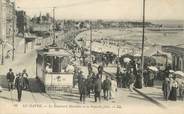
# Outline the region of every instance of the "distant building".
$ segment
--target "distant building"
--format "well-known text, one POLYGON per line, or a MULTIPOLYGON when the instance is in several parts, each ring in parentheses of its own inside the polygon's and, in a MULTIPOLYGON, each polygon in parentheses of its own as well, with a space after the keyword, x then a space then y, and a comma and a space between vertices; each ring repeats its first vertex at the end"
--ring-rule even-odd
POLYGON ((49 24, 44 23, 40 24, 33 24, 31 28, 32 28, 32 31, 37 32, 47 32, 52 31, 52 24, 49 24))
POLYGON ((26 30, 27 23, 26 18, 26 12, 21 10, 22 11, 16 11, 17 21, 18 34, 19 33, 25 34, 24 33, 26 30))
POLYGON ((53 29, 53 21, 52 17, 49 17, 51 16, 47 13, 46 15, 41 15, 41 14, 40 12, 40 16, 36 17, 37 16, 33 17, 30 21, 31 21, 30 29, 32 30, 29 32, 34 33, 45 32, 50 33, 53 29))

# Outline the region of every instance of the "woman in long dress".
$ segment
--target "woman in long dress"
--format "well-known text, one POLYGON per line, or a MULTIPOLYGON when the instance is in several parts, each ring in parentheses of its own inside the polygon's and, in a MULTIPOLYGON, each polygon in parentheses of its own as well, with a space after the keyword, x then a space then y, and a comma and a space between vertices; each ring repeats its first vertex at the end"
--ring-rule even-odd
POLYGON ((163 80, 162 89, 165 101, 166 100, 168 100, 170 93, 171 88, 170 87, 170 82, 169 78, 165 78, 164 82, 163 80))
POLYGON ((111 99, 116 98, 117 94, 117 86, 118 88, 116 80, 112 78, 111 79, 111 96, 110 97, 111 99))
POLYGON ((173 81, 171 81, 171 90, 169 98, 169 100, 176 101, 177 99, 177 92, 178 86, 178 82, 177 82, 175 77, 173 77, 173 81))

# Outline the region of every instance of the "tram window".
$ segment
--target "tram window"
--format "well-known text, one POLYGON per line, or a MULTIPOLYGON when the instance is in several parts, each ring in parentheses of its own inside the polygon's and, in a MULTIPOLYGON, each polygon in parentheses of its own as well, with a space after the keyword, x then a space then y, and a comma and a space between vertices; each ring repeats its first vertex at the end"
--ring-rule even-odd
POLYGON ((52 72, 52 69, 54 69, 52 68, 52 57, 51 56, 48 56, 45 58, 45 69, 47 72, 52 72), (49 69, 49 70, 48 69, 49 69), (48 70, 48 71, 47 70, 48 70))
POLYGON ((61 72, 60 66, 61 68, 60 59, 61 58, 54 56, 53 59, 53 65, 52 69, 53 67, 53 72, 61 72))
POLYGON ((52 66, 52 57, 51 56, 47 56, 45 60, 45 67, 48 63, 49 64, 52 66))
POLYGON ((42 64, 43 60, 43 58, 40 54, 37 56, 37 60, 36 60, 38 64, 42 64))
POLYGON ((61 71, 65 71, 68 64, 69 58, 67 57, 64 57, 60 58, 61 65, 60 69, 61 67, 61 71))

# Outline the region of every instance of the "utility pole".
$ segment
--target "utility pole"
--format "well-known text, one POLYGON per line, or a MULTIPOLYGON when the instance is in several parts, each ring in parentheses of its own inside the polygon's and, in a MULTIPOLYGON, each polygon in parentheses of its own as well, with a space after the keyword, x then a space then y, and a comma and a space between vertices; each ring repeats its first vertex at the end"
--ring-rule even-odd
MULTIPOLYGON (((143 22, 142 35, 142 51, 141 56, 142 60, 141 61, 142 65, 141 63, 142 71, 142 76, 141 74, 142 78, 143 79, 144 67, 144 45, 145 31, 145 0, 143 0, 143 22)), ((143 86, 143 81, 142 79, 142 84, 143 86)), ((141 86, 141 88, 142 88, 142 87, 141 86)))
POLYGON ((117 69, 118 71, 119 64, 120 52, 120 41, 118 41, 118 56, 117 65, 117 69))
POLYGON ((1 46, 2 44, 2 54, 1 63, 3 66, 4 62, 4 46, 3 42, 4 44, 3 40, 1 46))
POLYGON ((55 39, 55 8, 57 7, 53 7, 53 46, 57 45, 56 44, 55 39))
POLYGON ((4 5, 2 1, 3 0, 0 0, 0 18, 1 16, 0 21, 0 37, 1 51, 2 51, 1 54, 1 63, 3 66, 4 62, 4 38, 5 40, 3 32, 4 33, 3 29, 4 27, 4 22, 5 24, 4 20, 5 16, 4 18, 4 13, 3 6, 4 8, 3 4, 4 5))
POLYGON ((90 62, 92 65, 92 22, 90 20, 90 62))
POLYGON ((13 11, 12 15, 13 13, 12 18, 13 23, 12 28, 13 32, 12 36, 13 34, 12 39, 12 44, 13 48, 12 53, 12 62, 14 60, 15 54, 15 41, 14 43, 15 37, 15 2, 13 2, 13 11))

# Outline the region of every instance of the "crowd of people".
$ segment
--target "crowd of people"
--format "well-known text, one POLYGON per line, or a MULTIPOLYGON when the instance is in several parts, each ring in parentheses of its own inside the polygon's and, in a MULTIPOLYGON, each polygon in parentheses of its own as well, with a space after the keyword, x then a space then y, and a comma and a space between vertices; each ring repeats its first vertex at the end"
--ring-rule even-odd
POLYGON ((23 73, 20 73, 16 74, 16 77, 12 69, 10 67, 9 71, 6 76, 8 83, 8 90, 11 91, 15 88, 14 87, 16 88, 18 97, 18 101, 21 101, 22 91, 23 90, 29 90, 30 88, 28 77, 28 75, 25 68, 22 72, 23 73))
POLYGON ((75 68, 74 75, 75 79, 74 80, 73 87, 75 87, 78 83, 78 87, 80 96, 80 101, 84 103, 85 103, 86 96, 91 97, 92 94, 94 94, 94 101, 97 102, 97 101, 101 102, 101 97, 102 97, 101 93, 103 92, 103 98, 106 100, 112 99, 114 96, 114 94, 117 90, 117 85, 114 85, 113 81, 114 83, 115 79, 113 77, 103 74, 103 66, 101 65, 99 65, 97 74, 95 73, 89 63, 88 68, 88 74, 86 77, 85 75, 81 69, 77 68, 75 68), (105 75, 105 79, 103 79, 104 77, 105 75))
MULTIPOLYGON (((87 68, 88 66, 88 75, 84 74, 82 70, 77 67, 74 68, 74 72, 73 87, 76 87, 77 84, 78 86, 80 97, 80 101, 84 103, 85 103, 87 97, 92 97, 90 96, 94 94, 94 101, 97 102, 97 101, 101 102, 102 97, 102 95, 104 100, 108 100, 114 98, 118 87, 121 88, 129 88, 130 92, 133 92, 134 87, 139 88, 141 88, 142 84, 141 70, 134 68, 135 64, 132 64, 135 62, 130 62, 126 64, 126 67, 118 66, 117 68, 117 72, 115 77, 108 75, 104 73, 104 64, 99 65, 97 69, 97 73, 95 73, 91 63, 88 63, 87 68)), ((179 82, 177 79, 177 75, 172 72, 171 71, 171 70, 166 69, 162 86, 163 95, 165 100, 170 100, 175 101, 178 99, 184 100, 184 81, 179 82)), ((30 88, 29 82, 28 79, 28 75, 25 68, 22 72, 15 75, 12 69, 10 67, 9 71, 6 76, 8 83, 8 90, 11 91, 15 88, 16 88, 18 97, 18 101, 21 101, 22 91, 23 90, 29 90, 30 88)), ((143 82, 145 87, 153 87, 156 75, 155 72, 148 68, 145 68, 145 69, 143 73, 143 82)))
POLYGON ((178 99, 184 100, 184 81, 180 81, 177 79, 177 75, 172 72, 169 72, 169 73, 165 78, 162 85, 162 89, 164 98, 166 101, 169 100, 176 101, 178 99))

